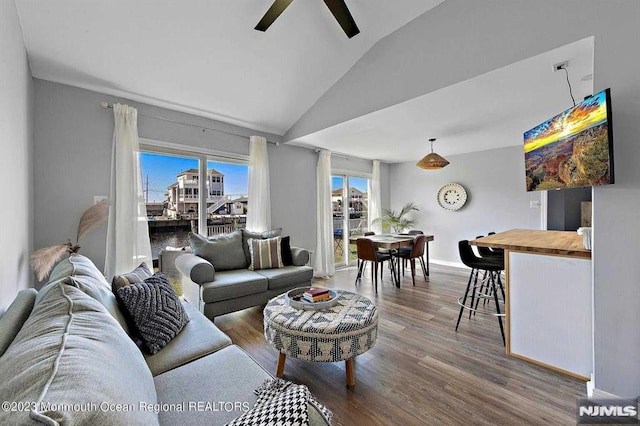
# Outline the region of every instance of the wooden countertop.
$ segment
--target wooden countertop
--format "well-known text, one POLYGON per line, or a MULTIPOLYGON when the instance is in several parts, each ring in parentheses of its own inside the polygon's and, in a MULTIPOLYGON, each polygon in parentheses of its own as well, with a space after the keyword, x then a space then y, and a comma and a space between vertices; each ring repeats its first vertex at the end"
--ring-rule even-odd
POLYGON ((591 259, 591 251, 584 249, 582 237, 575 232, 569 231, 555 231, 514 229, 471 241, 472 245, 524 252, 580 258, 591 259))

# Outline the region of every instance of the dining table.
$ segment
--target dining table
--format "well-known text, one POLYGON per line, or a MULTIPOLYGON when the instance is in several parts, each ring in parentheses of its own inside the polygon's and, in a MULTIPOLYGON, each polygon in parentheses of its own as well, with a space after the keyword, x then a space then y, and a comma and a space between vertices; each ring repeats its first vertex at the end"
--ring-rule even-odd
MULTIPOLYGON (((361 235, 353 235, 349 237, 349 242, 355 244, 358 238, 367 238, 374 242, 376 249, 381 248, 393 250, 396 250, 404 246, 411 246, 416 235, 410 234, 380 234, 367 236, 361 235)), ((427 275, 429 275, 429 242, 434 240, 434 235, 426 235, 426 241, 425 248, 427 275)), ((400 268, 399 262, 395 270, 395 276, 392 277, 397 288, 400 288, 400 268)))

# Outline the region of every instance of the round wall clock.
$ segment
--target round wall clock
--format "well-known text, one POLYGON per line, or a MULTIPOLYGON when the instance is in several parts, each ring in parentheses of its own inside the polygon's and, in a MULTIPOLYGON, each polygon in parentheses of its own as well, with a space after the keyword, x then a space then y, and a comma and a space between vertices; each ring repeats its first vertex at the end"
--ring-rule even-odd
POLYGON ((446 210, 455 211, 463 207, 467 200, 467 194, 465 189, 459 183, 448 183, 441 188, 438 192, 438 196, 437 197, 439 205, 446 210))

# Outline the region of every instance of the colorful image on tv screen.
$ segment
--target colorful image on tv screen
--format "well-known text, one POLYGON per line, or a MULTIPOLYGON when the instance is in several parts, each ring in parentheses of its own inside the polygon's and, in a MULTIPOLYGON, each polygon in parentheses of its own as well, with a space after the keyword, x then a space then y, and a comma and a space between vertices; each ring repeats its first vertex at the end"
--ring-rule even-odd
POLYGON ((524 143, 526 178, 527 191, 598 185, 610 183, 609 128, 608 124, 606 91, 602 91, 560 114, 524 133, 524 143))

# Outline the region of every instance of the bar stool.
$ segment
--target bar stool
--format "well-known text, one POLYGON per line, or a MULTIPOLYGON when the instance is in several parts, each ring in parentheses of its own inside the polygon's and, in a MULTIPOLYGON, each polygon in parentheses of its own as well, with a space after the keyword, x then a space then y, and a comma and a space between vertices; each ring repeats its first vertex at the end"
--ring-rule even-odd
MULTIPOLYGON (((478 246, 476 247, 478 252, 482 258, 488 259, 492 259, 501 264, 504 271, 504 250, 500 249, 492 249, 488 247, 478 246)), ((489 285, 488 276, 489 272, 485 271, 482 278, 481 284, 478 290, 478 296, 476 300, 474 308, 477 309, 480 298, 484 299, 483 306, 491 296, 492 289, 489 285)), ((503 300, 505 299, 505 293, 501 278, 501 271, 494 276, 501 291, 503 300)), ((482 238, 485 236, 481 235, 476 237, 476 239, 482 238)), ((472 296, 472 306, 473 304, 473 294, 472 296)), ((470 310, 469 317, 471 317, 471 312, 470 310)), ((472 312, 475 316, 475 311, 472 312)), ((490 236, 493 233, 489 233, 490 236)))
POLYGON ((458 244, 460 257, 462 261, 467 267, 472 268, 463 298, 458 298, 457 302, 460 306, 460 310, 455 329, 457 332, 464 309, 468 309, 471 311, 476 311, 474 304, 475 293, 478 283, 478 277, 481 271, 488 273, 490 287, 496 307, 496 314, 491 314, 497 317, 501 332, 503 344, 506 344, 502 318, 504 314, 500 312, 500 308, 494 273, 498 273, 504 270, 504 262, 494 259, 478 257, 474 253, 468 240, 461 240, 458 244), (470 289, 472 292, 472 298, 471 303, 468 307, 466 304, 470 289))

